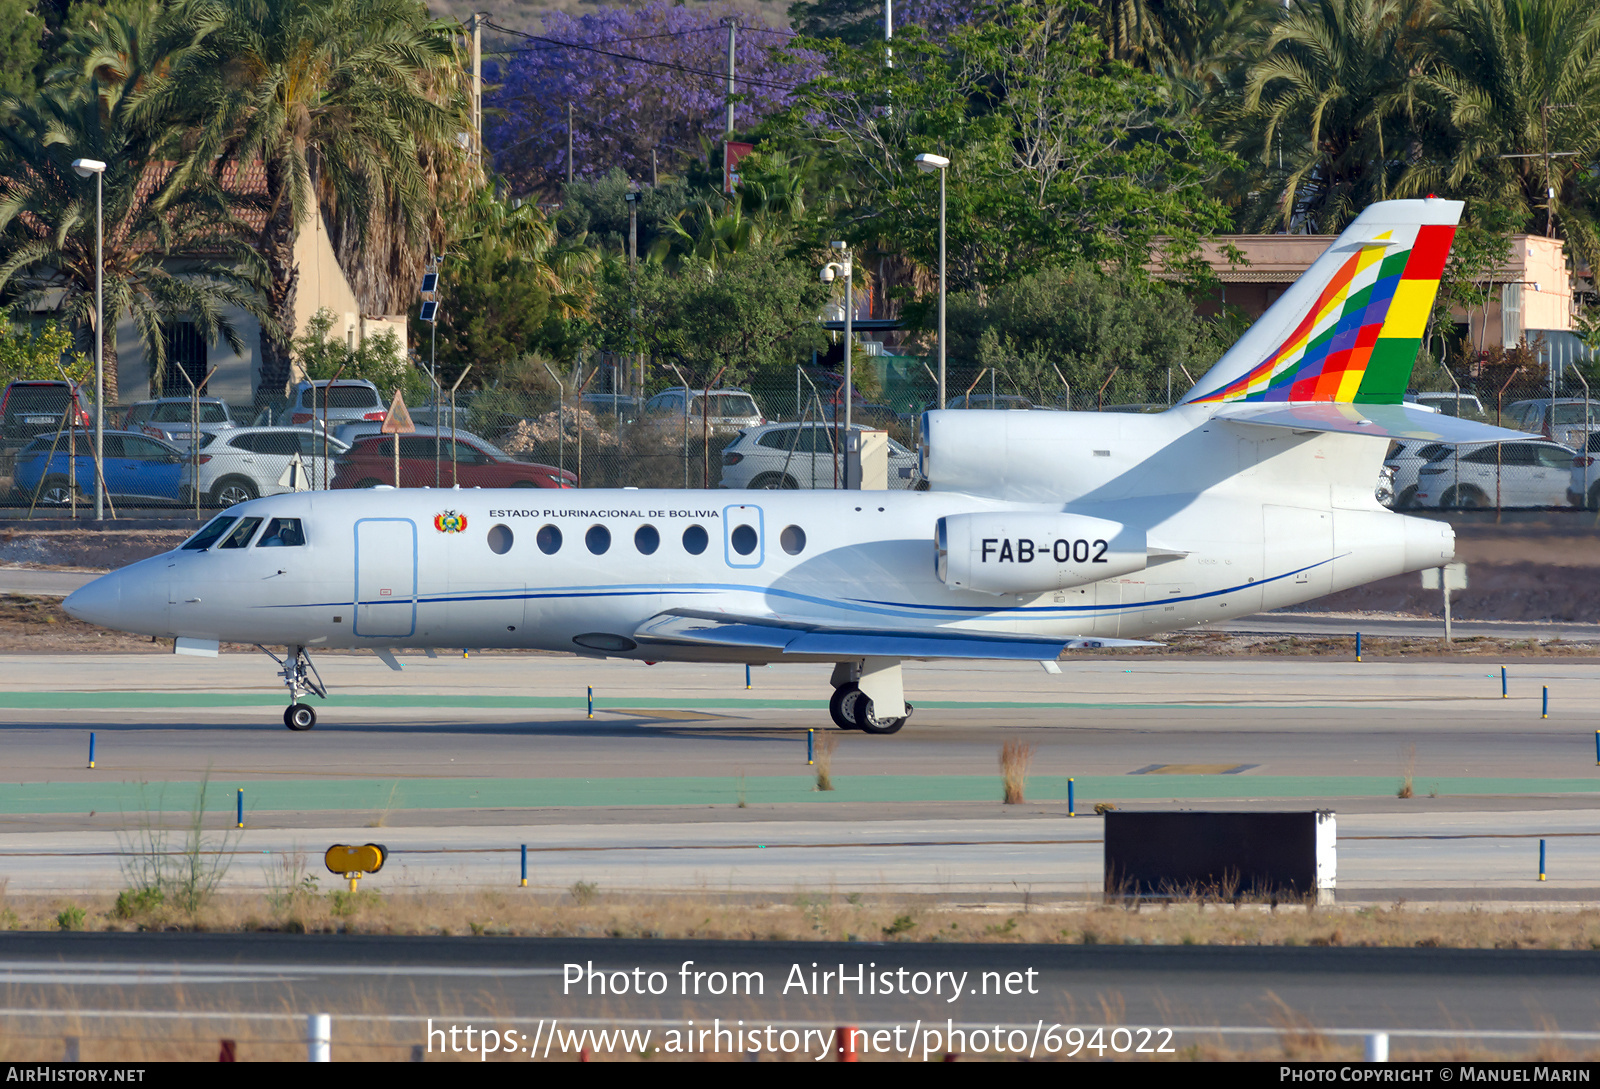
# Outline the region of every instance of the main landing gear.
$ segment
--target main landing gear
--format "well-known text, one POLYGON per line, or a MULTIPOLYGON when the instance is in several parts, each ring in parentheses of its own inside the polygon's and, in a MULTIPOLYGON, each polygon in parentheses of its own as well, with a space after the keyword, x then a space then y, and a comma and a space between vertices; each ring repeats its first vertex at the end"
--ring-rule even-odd
POLYGON ((837 664, 833 676, 834 692, 829 702, 829 713, 836 725, 845 730, 859 730, 868 734, 886 735, 898 732, 914 710, 911 704, 904 701, 898 660, 891 660, 893 664, 880 664, 872 658, 862 663, 847 662, 837 664), (896 702, 903 708, 903 715, 879 717, 877 707, 896 702), (883 703, 879 703, 862 688, 864 680, 883 703))
POLYGON ((282 667, 279 673, 290 693, 291 704, 284 712, 284 724, 289 730, 299 732, 311 730, 316 724, 317 718, 315 710, 311 705, 299 701, 302 696, 312 693, 323 699, 327 698, 326 689, 304 646, 288 646, 284 658, 280 658, 262 646, 257 646, 282 667))

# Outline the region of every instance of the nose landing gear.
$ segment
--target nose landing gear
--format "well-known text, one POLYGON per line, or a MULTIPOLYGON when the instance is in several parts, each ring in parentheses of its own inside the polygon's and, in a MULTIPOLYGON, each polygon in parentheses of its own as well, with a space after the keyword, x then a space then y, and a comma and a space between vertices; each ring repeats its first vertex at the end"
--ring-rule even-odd
POLYGON ((327 698, 326 689, 304 646, 287 646, 285 658, 280 658, 262 646, 257 646, 282 667, 279 673, 290 693, 291 703, 284 713, 284 725, 292 731, 300 732, 312 729, 316 725, 317 715, 312 705, 298 701, 303 696, 311 692, 323 699, 327 698))

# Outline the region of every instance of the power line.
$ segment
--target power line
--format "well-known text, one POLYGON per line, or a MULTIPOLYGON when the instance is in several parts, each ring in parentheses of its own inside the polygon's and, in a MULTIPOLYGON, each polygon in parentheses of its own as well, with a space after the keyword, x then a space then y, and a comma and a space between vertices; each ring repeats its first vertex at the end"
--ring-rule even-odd
MULTIPOLYGON (((491 22, 485 22, 486 26, 502 32, 549 45, 578 50, 655 67, 667 69, 720 81, 727 79, 727 73, 693 68, 672 62, 651 60, 632 55, 610 51, 586 44, 561 41, 510 29, 491 22)), ((776 90, 789 91, 797 89, 800 84, 787 84, 758 77, 740 76, 735 81, 752 86, 758 86, 776 90)))

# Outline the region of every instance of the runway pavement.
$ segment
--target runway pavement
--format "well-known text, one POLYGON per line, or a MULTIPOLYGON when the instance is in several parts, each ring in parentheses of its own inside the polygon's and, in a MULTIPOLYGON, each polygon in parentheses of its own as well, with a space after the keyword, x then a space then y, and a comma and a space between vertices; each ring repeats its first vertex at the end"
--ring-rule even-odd
MULTIPOLYGON (((1092 805, 1329 808, 1341 813, 1341 889, 1355 900, 1402 896, 1584 899, 1600 886, 1600 773, 1594 749, 1600 666, 1564 660, 1513 661, 1504 700, 1497 665, 1479 661, 1089 659, 1052 676, 1029 664, 908 665, 915 717, 897 736, 838 735, 831 792, 818 791, 805 759, 808 728, 824 725, 825 667, 756 669, 746 691, 742 667, 658 666, 546 656, 407 657, 401 674, 366 656, 326 656, 323 674, 337 690, 312 733, 284 731, 267 659, 232 654, 213 661, 128 655, 0 658, 0 727, 11 785, 0 790, 0 852, 12 891, 115 888, 130 828, 185 825, 204 780, 211 827, 230 825, 240 788, 248 811, 240 859, 379 836, 397 853, 385 880, 397 889, 501 883, 521 843, 534 847, 536 884, 560 890, 581 879, 620 889, 785 890, 820 886, 903 892, 1014 895, 1017 880, 1058 895, 1085 895, 1098 886, 1099 832, 1092 805), (1001 806, 997 753, 1009 737, 1035 746, 1027 806, 1001 806), (1552 841, 1550 881, 1537 882, 1538 838, 1552 841), (87 768, 89 731, 96 733, 96 767, 87 768), (587 718, 587 687, 595 688, 595 718, 587 718), (1543 689, 1551 690, 1550 718, 1541 718, 1543 689), (1066 816, 1069 776, 1078 817, 1066 816), (1395 798, 1408 773, 1414 797, 1395 798)), ((239 865, 229 881, 261 888, 260 866, 239 865)))

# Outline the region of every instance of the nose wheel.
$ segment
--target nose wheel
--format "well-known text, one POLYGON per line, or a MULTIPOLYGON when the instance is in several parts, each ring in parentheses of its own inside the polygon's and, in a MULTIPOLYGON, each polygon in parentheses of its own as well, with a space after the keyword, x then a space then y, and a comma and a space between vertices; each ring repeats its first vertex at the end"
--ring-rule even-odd
POLYGON ((308 731, 316 725, 317 716, 313 707, 298 700, 310 692, 324 699, 328 698, 326 689, 304 646, 288 646, 284 657, 280 658, 259 644, 259 648, 281 666, 279 673, 289 691, 291 703, 284 713, 284 723, 289 730, 297 732, 308 731))

